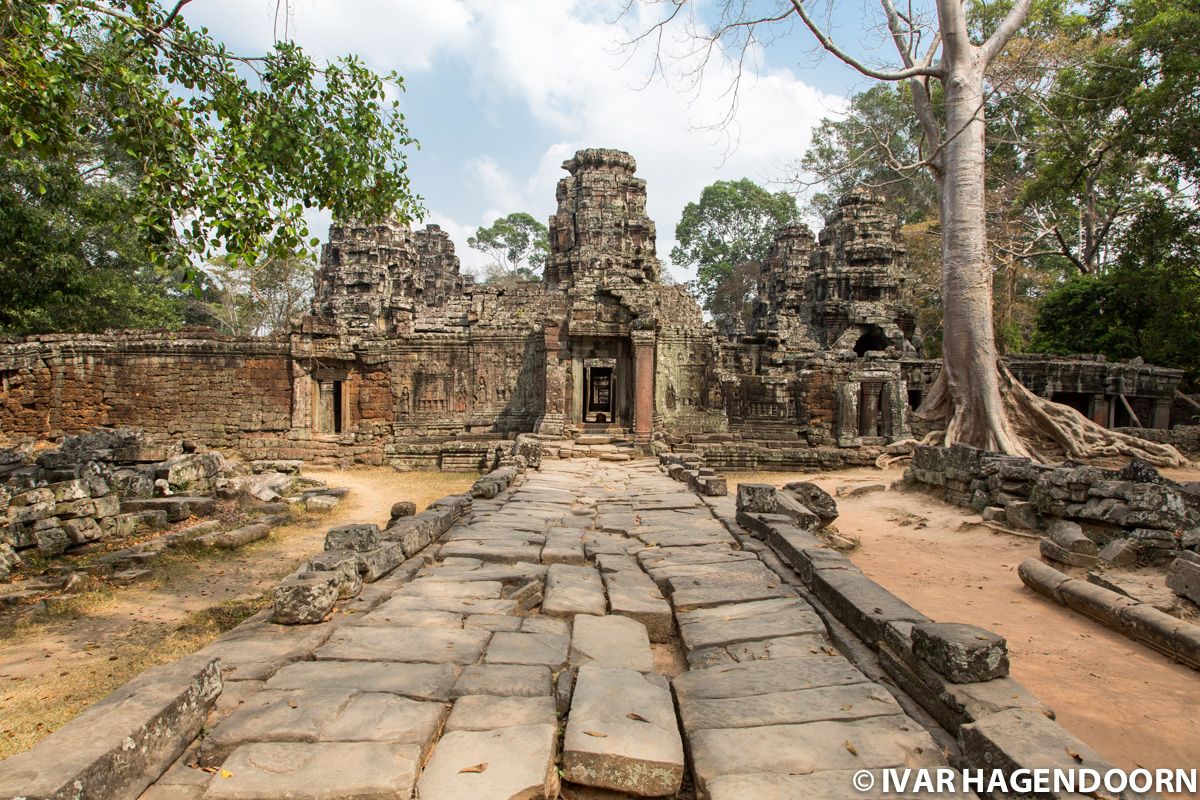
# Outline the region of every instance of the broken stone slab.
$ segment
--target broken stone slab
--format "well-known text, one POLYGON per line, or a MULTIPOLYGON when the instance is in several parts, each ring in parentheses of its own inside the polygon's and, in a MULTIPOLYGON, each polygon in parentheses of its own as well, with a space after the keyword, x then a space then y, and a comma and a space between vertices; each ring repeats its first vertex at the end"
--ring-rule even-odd
POLYGON ((1166 584, 1173 592, 1200 604, 1200 564, 1184 558, 1176 558, 1172 563, 1166 575, 1166 584))
POLYGON ((737 488, 736 503, 737 511, 748 513, 777 513, 777 490, 773 485, 756 483, 739 483, 737 488))
POLYGON ((409 800, 412 796, 420 759, 420 751, 416 746, 377 742, 322 742, 318 743, 255 743, 239 747, 222 765, 230 777, 221 776, 210 783, 205 800, 341 800, 409 800))
POLYGON ((509 727, 537 725, 557 725, 558 721, 554 698, 548 696, 526 697, 509 697, 489 695, 469 695, 457 699, 445 724, 446 733, 457 730, 472 731, 487 731, 509 727))
POLYGON ((346 580, 341 572, 327 571, 305 571, 293 573, 283 580, 274 591, 273 612, 273 621, 279 624, 311 624, 323 622, 332 610, 338 598, 341 587, 346 580))
MULTIPOLYGON (((600 565, 607 594, 610 613, 632 619, 644 625, 652 642, 669 642, 674 634, 674 618, 670 604, 664 599, 658 585, 637 567, 637 562, 630 558, 632 568, 606 572, 604 565, 600 565)), ((606 559, 616 558, 607 555, 606 559)))
POLYGON ((446 702, 450 699, 452 689, 458 676, 458 669, 452 665, 391 662, 331 661, 302 661, 285 666, 267 681, 264 688, 272 690, 327 689, 352 689, 370 693, 389 693, 419 700, 446 702))
POLYGON ((509 697, 527 697, 548 696, 552 695, 551 672, 547 666, 480 664, 465 667, 452 689, 451 695, 455 698, 471 695, 487 695, 509 697))
POLYGON ((59 798, 100 797, 118 800, 134 800, 150 783, 159 777, 197 736, 223 687, 218 660, 198 653, 167 665, 151 668, 88 709, 30 749, 0 761, 0 798, 59 798))
POLYGON ((230 550, 236 549, 251 543, 268 537, 271 527, 265 524, 251 524, 229 531, 209 534, 198 537, 195 541, 201 544, 219 549, 230 550))
POLYGON ((587 614, 602 616, 607 612, 607 602, 599 573, 591 567, 579 567, 561 564, 553 564, 547 570, 542 612, 546 616, 565 618, 572 618, 579 614, 587 614))
POLYGON ((570 645, 570 663, 572 667, 593 666, 628 669, 645 673, 654 672, 654 663, 646 627, 638 621, 622 616, 604 616, 578 615, 574 621, 570 645))
POLYGON ((992 714, 959 727, 958 737, 963 759, 970 767, 987 771, 999 770, 1011 775, 1017 769, 1055 769, 1070 771, 1086 768, 1098 770, 1101 775, 1114 768, 1098 754, 1055 722, 1034 711, 1023 709, 1009 709, 992 714))
POLYGON ((490 731, 451 731, 444 735, 432 757, 423 769, 417 788, 420 800, 461 800, 465 798, 492 798, 508 800, 552 800, 558 796, 559 782, 556 765, 557 747, 557 729, 554 724, 507 727, 490 731))
POLYGON ((563 767, 565 779, 575 783, 618 791, 643 797, 654 797, 674 794, 681 787, 684 765, 684 754, 670 692, 656 679, 633 670, 583 666, 578 671, 563 743, 563 767))
POLYGON ((569 638, 565 635, 553 633, 537 633, 505 632, 493 633, 484 660, 488 664, 540 665, 557 671, 567 663, 569 638))
POLYGON ((340 498, 335 496, 321 494, 309 496, 304 501, 305 510, 309 513, 324 514, 331 513, 337 506, 340 502, 340 498))
POLYGON ((688 651, 746 642, 809 634, 825 634, 825 625, 810 605, 798 599, 777 599, 695 610, 677 614, 681 637, 688 651))
MULTIPOLYGON (((723 776, 762 773, 790 775, 806 774, 821 770, 849 770, 937 766, 945 764, 934 741, 924 729, 903 715, 888 715, 853 721, 824 721, 795 725, 721 729, 702 729, 689 734, 694 777, 699 796, 707 796, 711 782, 723 776)), ((854 796, 850 786, 845 796, 854 796)))
POLYGON ((374 524, 350 524, 331 528, 326 535, 324 545, 325 550, 348 550, 358 552, 365 552, 380 547, 379 528, 374 524))
POLYGON ((685 730, 691 733, 700 729, 758 727, 815 722, 826 720, 853 720, 904 713, 891 693, 877 684, 864 682, 807 689, 716 699, 690 699, 680 702, 680 716, 685 730))
POLYGON ((1086 536, 1079 524, 1066 520, 1058 520, 1048 529, 1048 538, 1058 546, 1069 552, 1093 556, 1098 555, 1098 548, 1095 542, 1086 536))
POLYGON ((252 696, 207 735, 200 744, 200 763, 205 766, 218 766, 239 746, 259 742, 375 741, 414 745, 422 755, 429 748, 449 709, 442 703, 418 701, 392 694, 378 693, 362 693, 352 689, 309 688, 289 691, 263 690, 252 696))
POLYGON ((405 559, 403 549, 400 543, 392 542, 384 542, 378 547, 370 550, 357 552, 358 568, 364 582, 372 583, 387 575, 403 563, 405 559))
POLYGON ((397 661, 468 665, 478 661, 492 634, 485 631, 475 630, 454 630, 427 628, 398 628, 357 626, 336 630, 327 643, 312 654, 318 660, 397 661))
POLYGON ((1131 539, 1122 538, 1113 540, 1098 551, 1098 559, 1100 563, 1113 566, 1131 566, 1136 563, 1138 556, 1138 547, 1137 542, 1131 539))
POLYGON ((741 698, 824 687, 848 685, 867 682, 867 678, 842 655, 821 653, 766 661, 757 661, 692 670, 675 677, 672 683, 681 704, 713 699, 741 698))
POLYGON ((309 571, 318 572, 334 572, 339 576, 338 599, 349 599, 357 596, 362 590, 363 582, 358 566, 358 560, 355 554, 349 551, 326 551, 308 560, 307 567, 309 571))
MULTIPOLYGON (((927 617, 873 581, 838 554, 830 554, 830 568, 811 568, 811 577, 802 569, 801 574, 817 597, 844 624, 856 633, 865 641, 873 643, 883 639, 886 625, 890 622, 899 621, 918 623, 930 621, 927 617)), ((814 551, 805 551, 803 555, 807 557, 814 551)))
POLYGON ((1002 636, 976 626, 959 623, 930 622, 914 625, 911 632, 913 654, 953 683, 976 683, 1006 676, 1010 670, 1005 640, 1002 636))

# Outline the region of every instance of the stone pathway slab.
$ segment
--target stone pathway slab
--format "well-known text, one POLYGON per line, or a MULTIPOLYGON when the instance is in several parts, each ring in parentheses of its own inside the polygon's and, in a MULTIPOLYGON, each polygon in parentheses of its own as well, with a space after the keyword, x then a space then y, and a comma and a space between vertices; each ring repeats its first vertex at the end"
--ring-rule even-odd
POLYGON ((336 631, 327 644, 314 651, 314 659, 322 660, 396 661, 459 664, 472 664, 478 661, 491 636, 490 632, 477 630, 450 630, 431 628, 391 628, 351 627, 336 631))
POLYGON ((581 667, 589 665, 626 669, 644 673, 654 672, 654 663, 646 627, 635 620, 620 616, 597 617, 586 615, 580 615, 575 618, 570 644, 570 663, 572 667, 581 667))
POLYGON ((542 613, 548 616, 563 618, 573 618, 576 614, 606 615, 607 603, 599 573, 593 568, 556 564, 550 566, 547 573, 542 613))
POLYGON ((303 743, 268 743, 247 745, 239 748, 225 761, 224 768, 230 777, 219 776, 211 782, 204 796, 206 800, 392 800, 409 800, 412 796, 419 760, 417 747, 371 742, 303 743))
POLYGON ((451 731, 444 736, 421 774, 417 793, 422 800, 555 800, 559 784, 556 765, 557 731, 553 724, 504 728, 487 732, 451 731))

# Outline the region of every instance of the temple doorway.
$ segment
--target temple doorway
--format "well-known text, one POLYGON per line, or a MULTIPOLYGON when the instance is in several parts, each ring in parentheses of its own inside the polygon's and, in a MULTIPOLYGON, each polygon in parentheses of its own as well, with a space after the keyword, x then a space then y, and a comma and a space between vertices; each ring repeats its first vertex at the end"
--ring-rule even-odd
POLYGON ((584 371, 585 395, 585 422, 606 423, 611 423, 613 419, 615 389, 614 385, 613 366, 585 366, 584 371))

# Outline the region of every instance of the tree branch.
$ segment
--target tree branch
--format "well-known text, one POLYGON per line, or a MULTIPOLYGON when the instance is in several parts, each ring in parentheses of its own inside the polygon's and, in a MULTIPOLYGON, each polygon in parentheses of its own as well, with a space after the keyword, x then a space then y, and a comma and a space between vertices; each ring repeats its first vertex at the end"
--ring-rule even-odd
POLYGON ((1033 0, 1017 0, 999 26, 981 47, 981 54, 985 62, 989 62, 999 53, 1025 22, 1033 0))
POLYGON ((942 68, 929 65, 915 65, 899 71, 891 72, 878 70, 864 64, 837 46, 808 13, 801 0, 790 0, 793 6, 803 22, 824 49, 846 64, 868 77, 888 81, 899 81, 919 76, 942 77, 942 68))

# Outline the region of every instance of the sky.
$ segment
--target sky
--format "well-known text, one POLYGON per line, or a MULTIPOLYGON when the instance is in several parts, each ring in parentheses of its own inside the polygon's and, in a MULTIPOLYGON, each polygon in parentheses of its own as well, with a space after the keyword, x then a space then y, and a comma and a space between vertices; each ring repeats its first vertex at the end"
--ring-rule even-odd
MULTIPOLYGON (((748 177, 776 190, 787 189, 788 165, 802 156, 817 123, 844 110, 848 96, 869 86, 869 81, 831 57, 818 53, 808 32, 798 27, 773 30, 774 40, 752 51, 730 124, 716 131, 711 127, 728 115, 733 61, 720 51, 709 59, 701 86, 694 88, 686 73, 697 63, 683 24, 677 19, 663 39, 665 74, 655 73, 653 45, 633 49, 623 44, 651 28, 669 6, 636 4, 622 16, 622 0, 293 0, 285 19, 276 20, 276 0, 194 0, 184 8, 185 18, 242 54, 263 52, 284 34, 320 60, 355 53, 377 72, 399 71, 406 85, 400 101, 410 131, 421 143, 409 158, 409 175, 427 210, 426 223, 438 223, 451 234, 465 269, 477 269, 486 258, 467 246, 467 237, 478 227, 517 210, 545 221, 555 209, 555 189, 564 159, 583 147, 612 147, 629 151, 638 161, 638 174, 648 181, 648 212, 657 225, 658 253, 674 280, 689 280, 695 271, 669 264, 675 226, 685 205, 699 198, 702 188, 716 180, 748 177)), ((887 61, 871 0, 836 0, 826 20, 846 48, 881 65, 887 61)), ((324 211, 309 215, 314 235, 325 238, 330 219, 324 211)), ((712 13, 715 0, 697 0, 698 25, 712 13)))

